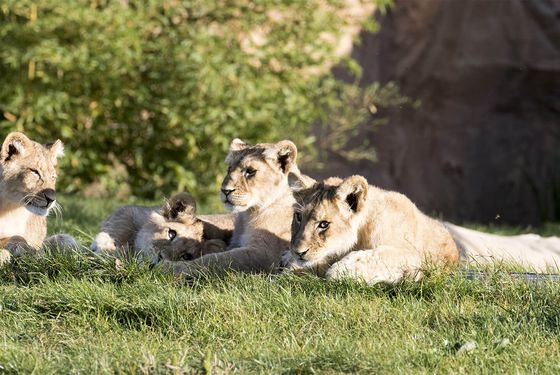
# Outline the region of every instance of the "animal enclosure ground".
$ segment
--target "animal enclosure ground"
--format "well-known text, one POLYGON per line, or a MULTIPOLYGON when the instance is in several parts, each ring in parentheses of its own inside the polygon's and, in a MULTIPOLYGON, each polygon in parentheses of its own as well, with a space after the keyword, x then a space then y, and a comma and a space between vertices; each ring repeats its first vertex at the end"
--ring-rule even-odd
MULTIPOLYGON (((0 270, 0 373, 107 373, 111 372, 138 373, 341 373, 346 372, 369 373, 559 373, 560 366, 560 285, 551 283, 534 286, 512 280, 502 273, 495 273, 487 281, 468 281, 461 277, 433 274, 421 283, 404 283, 395 287, 370 287, 351 282, 327 283, 315 277, 295 277, 287 275, 230 275, 222 279, 210 278, 187 284, 138 264, 117 264, 114 259, 94 257, 89 254, 53 251, 38 258, 23 258, 0 270)), ((101 221, 117 203, 67 198, 62 201, 65 211, 63 218, 51 218, 50 232, 67 231, 85 241, 90 241, 101 221)), ((545 226, 546 234, 560 234, 560 225, 545 226)))

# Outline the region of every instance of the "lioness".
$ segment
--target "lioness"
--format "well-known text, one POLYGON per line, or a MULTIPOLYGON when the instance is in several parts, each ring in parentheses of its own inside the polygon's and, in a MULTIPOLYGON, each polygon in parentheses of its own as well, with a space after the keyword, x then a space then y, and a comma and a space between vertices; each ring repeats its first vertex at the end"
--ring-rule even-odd
POLYGON ((452 237, 443 224, 425 215, 404 195, 371 186, 362 176, 353 176, 343 180, 338 178, 331 178, 322 182, 311 184, 307 181, 300 181, 294 192, 296 202, 293 220, 290 251, 283 257, 289 271, 311 271, 330 279, 349 277, 360 279, 370 283, 395 283, 406 277, 417 279, 422 278, 422 267, 428 263, 438 265, 457 265, 459 258, 459 252, 452 237))
POLYGON ((63 153, 63 145, 60 139, 51 144, 43 145, 33 141, 23 134, 18 132, 11 132, 4 140, 0 153, 0 249, 0 262, 4 262, 10 259, 11 255, 19 255, 22 251, 39 249, 42 245, 49 246, 65 246, 78 247, 73 238, 67 235, 60 235, 49 237, 46 241, 47 225, 46 217, 56 204, 55 184, 57 177, 55 167, 58 159, 63 153))
POLYGON ((142 206, 126 206, 116 209, 102 224, 101 231, 97 234, 91 246, 93 250, 99 253, 110 253, 122 256, 128 247, 132 247, 141 258, 156 263, 161 259, 168 260, 192 260, 202 255, 226 250, 234 225, 234 215, 208 215, 196 216, 196 202, 190 194, 184 192, 173 195, 163 206, 148 207, 142 206))
POLYGON ((208 270, 214 273, 223 273, 229 270, 249 272, 274 271, 279 265, 282 253, 289 247, 290 229, 294 199, 288 184, 288 174, 300 175, 296 164, 297 150, 295 144, 287 140, 272 144, 264 144, 249 145, 238 139, 232 141, 226 161, 230 165, 221 187, 221 198, 225 206, 238 215, 230 248, 227 252, 206 255, 191 262, 163 262, 163 268, 172 268, 175 273, 193 276, 208 270))

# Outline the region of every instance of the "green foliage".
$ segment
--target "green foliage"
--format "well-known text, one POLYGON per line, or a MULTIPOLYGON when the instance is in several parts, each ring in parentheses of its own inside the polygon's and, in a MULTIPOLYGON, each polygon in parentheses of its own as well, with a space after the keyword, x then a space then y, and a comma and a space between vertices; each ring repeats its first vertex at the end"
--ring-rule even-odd
MULTIPOLYGON (((335 81, 333 89, 339 91, 337 96, 323 98, 325 108, 329 108, 328 117, 321 120, 317 127, 318 136, 316 146, 319 154, 317 159, 319 167, 324 167, 323 161, 328 160, 329 154, 335 154, 347 160, 364 160, 376 161, 376 155, 370 141, 374 137, 373 132, 377 126, 387 123, 387 118, 378 114, 380 110, 394 107, 415 106, 420 104, 402 95, 398 87, 394 82, 390 82, 383 86, 376 82, 364 88, 350 84, 343 85, 335 81)), ((354 73, 359 77, 362 69, 351 60, 348 65, 351 71, 355 69, 354 73)))
MULTIPOLYGON (((252 141, 270 141, 288 137, 303 147, 311 143, 309 128, 314 122, 328 117, 333 103, 340 107, 341 91, 350 86, 335 81, 329 68, 337 62, 335 41, 348 24, 357 20, 339 16, 347 2, 318 0, 264 1, 151 0, 141 1, 79 0, 66 2, 57 0, 5 0, 0 6, 0 74, 0 136, 18 128, 45 142, 60 137, 67 145, 68 152, 60 185, 68 191, 82 190, 93 181, 113 192, 129 185, 135 195, 150 197, 188 188, 203 200, 223 178, 223 159, 230 140, 237 137, 252 141)), ((367 29, 375 29, 368 20, 367 29)), ((384 7, 388 0, 379 1, 384 7)))

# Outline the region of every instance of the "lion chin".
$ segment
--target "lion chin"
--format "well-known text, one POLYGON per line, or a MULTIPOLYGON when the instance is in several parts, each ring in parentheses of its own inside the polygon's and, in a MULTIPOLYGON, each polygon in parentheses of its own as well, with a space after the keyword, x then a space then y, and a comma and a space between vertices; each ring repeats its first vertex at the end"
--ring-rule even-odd
POLYGON ((227 201, 223 203, 225 208, 228 212, 235 213, 239 213, 247 211, 250 207, 249 205, 243 204, 234 204, 228 201, 227 201))
POLYGON ((40 207, 32 203, 30 203, 24 206, 30 212, 35 215, 41 216, 44 217, 48 216, 52 205, 50 205, 46 208, 40 207))

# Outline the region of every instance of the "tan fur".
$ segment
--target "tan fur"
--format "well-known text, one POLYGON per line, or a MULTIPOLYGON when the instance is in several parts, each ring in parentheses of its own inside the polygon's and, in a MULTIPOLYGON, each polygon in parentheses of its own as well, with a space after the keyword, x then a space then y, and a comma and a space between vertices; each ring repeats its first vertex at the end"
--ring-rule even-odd
MULTIPOLYGON (((58 157, 62 156, 63 146, 60 139, 51 144, 43 145, 31 140, 23 134, 18 132, 13 132, 8 135, 4 141, 0 152, 0 242, 3 248, 9 250, 13 255, 17 255, 24 251, 33 251, 39 249, 43 244, 47 231, 47 222, 46 217, 52 209, 56 207, 55 192, 55 184, 57 179, 56 166, 58 157)), ((48 240, 49 245, 67 245, 78 246, 72 237, 65 235, 48 240)), ((2 254, 2 259, 7 259, 9 256, 5 250, 2 254)))
POLYGON ((331 279, 350 277, 361 279, 369 283, 395 283, 406 277, 417 279, 422 278, 422 268, 427 265, 456 265, 459 258, 459 252, 451 236, 443 224, 425 215, 404 195, 394 192, 386 191, 370 185, 362 176, 353 176, 344 180, 333 178, 310 186, 304 182, 307 187, 294 192, 297 201, 292 228, 291 251, 285 254, 284 261, 290 271, 311 271, 331 279))
POLYGON ((172 269, 175 273, 193 276, 209 271, 220 274, 230 270, 249 272, 274 271, 279 264, 282 253, 288 248, 290 236, 290 226, 294 201, 288 182, 288 174, 299 174, 296 164, 297 148, 291 141, 282 141, 275 144, 264 144, 248 145, 236 138, 231 144, 226 161, 229 165, 227 174, 223 181, 221 198, 227 208, 238 213, 230 250, 226 252, 204 256, 191 262, 165 262, 162 267, 172 269))
POLYGON ((549 237, 542 237, 533 233, 511 236, 505 236, 481 232, 448 223, 443 223, 450 232, 458 246, 461 254, 461 264, 481 266, 495 265, 518 266, 533 272, 556 273, 560 272, 560 237, 555 236, 549 237))
POLYGON ((160 259, 177 261, 182 259, 187 260, 194 259, 202 255, 226 250, 227 244, 232 234, 234 223, 234 215, 214 215, 196 216, 196 203, 189 193, 178 193, 162 206, 149 207, 139 206, 124 206, 114 211, 103 223, 100 231, 96 236, 91 246, 97 253, 110 253, 115 255, 122 256, 128 248, 132 248, 134 254, 138 254, 141 258, 155 263, 160 259))

